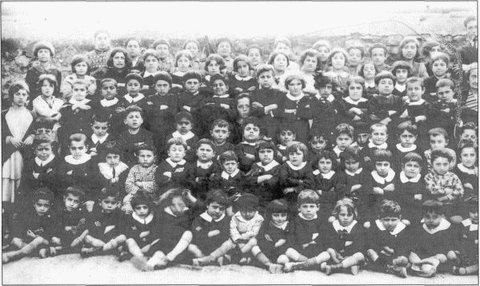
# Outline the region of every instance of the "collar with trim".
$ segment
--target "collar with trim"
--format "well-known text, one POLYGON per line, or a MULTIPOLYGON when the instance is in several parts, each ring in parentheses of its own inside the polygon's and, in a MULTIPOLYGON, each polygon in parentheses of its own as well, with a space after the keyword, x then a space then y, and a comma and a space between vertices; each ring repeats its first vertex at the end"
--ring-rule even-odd
POLYGON ((323 97, 317 92, 315 95, 316 98, 321 101, 326 101, 324 100, 331 102, 332 102, 336 99, 335 98, 331 93, 328 97, 325 98, 323 97))
POLYGON ((256 163, 257 165, 258 166, 263 169, 263 170, 268 172, 269 171, 275 167, 279 165, 280 165, 277 161, 273 160, 271 161, 273 162, 271 162, 266 165, 262 165, 262 162, 258 162, 256 163))
POLYGON ((306 218, 302 213, 298 213, 298 216, 302 219, 306 221, 309 221, 314 220, 318 218, 317 213, 315 213, 314 217, 309 219, 306 218))
POLYGON ((407 148, 402 146, 401 143, 397 143, 399 144, 396 144, 396 148, 401 152, 404 153, 408 152, 412 152, 416 150, 417 148, 418 147, 414 144, 410 147, 407 148))
POLYGON ((337 220, 335 220, 332 224, 332 225, 336 232, 342 231, 344 230, 350 233, 353 228, 357 223, 357 220, 353 220, 351 224, 349 226, 345 227, 341 226, 339 221, 337 220))
POLYGON ((133 219, 139 222, 140 223, 145 225, 150 223, 153 219, 153 215, 152 213, 148 214, 146 218, 140 218, 134 211, 132 214, 133 219))
POLYGON ((385 150, 388 149, 388 144, 385 142, 380 145, 377 145, 375 144, 370 140, 369 139, 368 148, 374 148, 381 149, 385 150))
POLYGON ((399 83, 396 83, 394 88, 399 91, 402 92, 406 90, 406 84, 403 84, 403 85, 399 83))
POLYGON ((350 104, 354 105, 358 105, 360 103, 369 101, 367 99, 362 97, 360 98, 356 101, 355 101, 349 97, 345 97, 344 100, 345 101, 350 104))
POLYGON ((229 94, 225 94, 223 95, 213 95, 213 98, 223 98, 221 99, 225 98, 229 98, 231 96, 229 94))
POLYGON ((304 96, 305 98, 305 94, 302 92, 299 96, 295 97, 290 94, 290 93, 289 91, 286 95, 286 96, 289 100, 297 102, 301 100, 304 96))
MULTIPOLYGON (((394 230, 390 232, 388 232, 392 235, 396 235, 400 233, 400 232, 406 228, 406 226, 403 222, 399 221, 396 226, 394 230)), ((386 231, 386 229, 382 223, 378 218, 375 222, 378 228, 382 231, 386 231)))
POLYGON ((212 216, 207 213, 207 211, 203 212, 200 216, 202 218, 206 221, 208 222, 212 222, 213 221, 218 222, 224 219, 222 218, 225 218, 225 213, 222 214, 218 219, 214 220, 212 216))
POLYGON ((135 103, 141 100, 146 97, 141 93, 139 93, 136 97, 132 98, 129 93, 124 96, 124 99, 128 101, 130 103, 134 102, 135 103))
POLYGON ((83 154, 81 158, 77 159, 75 159, 74 160, 73 155, 68 155, 65 157, 65 161, 70 164, 75 165, 79 165, 84 163, 90 160, 91 158, 92 157, 88 154, 83 154))
POLYGON ((385 177, 380 176, 376 170, 373 170, 371 173, 372 176, 375 181, 380 184, 386 184, 392 182, 395 176, 395 171, 394 173, 393 169, 389 168, 387 176, 385 177))
POLYGON ((341 151, 337 145, 333 148, 334 153, 338 156, 340 156, 340 154, 344 151, 341 151))
POLYGON ((462 225, 465 227, 469 227, 469 231, 478 231, 478 224, 474 224, 471 220, 470 218, 468 219, 466 219, 462 221, 462 225))
POLYGON ((248 81, 252 79, 252 78, 251 76, 241 77, 237 74, 235 75, 235 79, 236 79, 240 81, 248 81))
POLYGON ((425 103, 425 100, 424 99, 420 99, 419 101, 412 102, 408 99, 407 98, 406 103, 409 106, 417 106, 421 105, 425 103))
POLYGON ((119 164, 113 168, 108 164, 105 162, 99 162, 98 165, 100 173, 107 179, 112 179, 113 177, 113 169, 115 169, 116 177, 119 177, 120 174, 126 170, 129 169, 128 165, 122 162, 119 162, 119 164))
POLYGON ((197 160, 196 166, 202 168, 202 169, 206 169, 210 168, 210 167, 213 163, 213 161, 210 161, 203 163, 197 160))
POLYGON ((286 145, 278 144, 277 145, 277 149, 282 150, 286 150, 287 148, 287 146, 286 145))
POLYGON ((241 170, 237 169, 231 174, 229 174, 225 171, 222 171, 221 176, 223 179, 228 180, 231 178, 236 177, 239 172, 241 170))
POLYGON ((306 166, 307 162, 302 162, 299 166, 295 166, 289 161, 286 162, 291 169, 296 171, 299 170, 303 169, 306 166))
POLYGON ((194 137, 195 135, 192 131, 188 131, 185 135, 180 134, 180 132, 176 131, 172 133, 172 137, 180 137, 184 139, 186 141, 194 137))
POLYGON ((184 165, 186 162, 187 161, 183 159, 178 162, 174 162, 170 159, 172 158, 168 158, 165 160, 172 168, 176 168, 179 165, 184 165))
POLYGON ((52 154, 44 161, 41 160, 37 157, 35 157, 35 163, 39 166, 44 166, 46 165, 55 159, 55 155, 53 154, 52 154))
POLYGON ((426 224, 424 223, 422 223, 422 226, 425 231, 430 234, 434 234, 441 231, 448 229, 451 225, 451 223, 446 220, 447 219, 442 218, 440 223, 436 228, 432 229, 427 228, 426 224))
POLYGON ((374 80, 373 82, 365 82, 365 88, 376 88, 374 80))
POLYGON ((105 98, 101 100, 100 99, 100 104, 104 107, 109 107, 114 105, 118 103, 119 99, 115 97, 114 99, 110 100, 105 99, 105 98))
POLYGON ((345 173, 350 176, 354 176, 359 174, 362 173, 363 169, 364 168, 359 168, 358 170, 354 172, 350 172, 349 170, 345 170, 345 173))
POLYGON ((79 107, 79 106, 83 106, 89 103, 90 101, 90 100, 86 98, 80 101, 78 101, 73 98, 72 97, 69 101, 70 104, 72 104, 71 109, 72 107, 72 111, 73 110, 79 107))
POLYGON ((255 147, 257 144, 258 143, 254 142, 243 141, 239 144, 247 145, 255 147))
POLYGON ((287 221, 285 221, 282 225, 278 226, 274 224, 272 220, 270 221, 270 225, 278 229, 285 230, 287 227, 289 222, 287 221))
POLYGON ((103 144, 105 142, 109 135, 107 132, 104 137, 100 138, 95 134, 94 133, 91 135, 91 139, 94 144, 103 144))
POLYGON ((321 173, 320 170, 317 169, 313 171, 313 174, 316 176, 320 174, 321 174, 322 178, 325 179, 330 180, 333 176, 335 173, 336 172, 332 170, 331 169, 328 173, 324 174, 321 173))
POLYGON ((418 183, 421 178, 421 174, 416 174, 418 175, 412 178, 409 178, 406 176, 404 171, 401 171, 399 177, 400 175, 400 179, 401 183, 408 183, 406 182, 418 183))
POLYGON ((462 163, 458 163, 460 164, 457 164, 458 169, 462 172, 467 174, 474 175, 478 175, 478 171, 477 167, 471 168, 465 167, 462 163))

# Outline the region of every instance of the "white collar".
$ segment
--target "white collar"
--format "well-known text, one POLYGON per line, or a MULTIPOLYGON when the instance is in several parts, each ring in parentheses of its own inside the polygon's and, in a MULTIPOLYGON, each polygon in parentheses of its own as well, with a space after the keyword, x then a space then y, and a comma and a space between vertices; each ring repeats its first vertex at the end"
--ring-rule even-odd
POLYGON ((374 81, 370 83, 369 82, 365 82, 365 88, 375 88, 376 87, 374 81))
POLYGON ((286 162, 291 169, 296 170, 294 171, 300 170, 304 168, 306 166, 307 162, 303 162, 299 165, 301 166, 297 166, 291 165, 293 164, 289 161, 286 162))
POLYGON ((357 222, 355 219, 349 226, 345 227, 341 226, 339 221, 337 220, 335 220, 332 224, 332 225, 337 233, 338 232, 344 230, 350 233, 353 228, 357 223, 357 222))
POLYGON ((476 167, 472 169, 470 169, 464 166, 464 165, 460 163, 456 165, 461 172, 466 173, 472 175, 477 175, 478 171, 477 167, 476 167))
POLYGON ((277 148, 280 150, 286 150, 287 148, 287 146, 281 144, 277 144, 277 148))
POLYGON ((414 143, 411 147, 407 148, 404 147, 400 144, 402 143, 398 143, 397 145, 396 143, 396 148, 403 153, 415 151, 417 148, 417 147, 414 143))
POLYGON ((114 105, 118 103, 119 99, 115 97, 114 99, 110 100, 105 99, 105 98, 100 101, 101 105, 104 107, 109 107, 114 105))
POLYGON ((210 161, 203 163, 197 160, 197 162, 196 166, 202 168, 202 169, 206 169, 210 168, 210 167, 213 163, 213 161, 210 161))
POLYGON ((111 179, 113 178, 113 174, 112 170, 115 169, 116 177, 119 177, 121 173, 129 168, 126 164, 120 161, 118 165, 112 168, 110 165, 105 162, 102 162, 98 163, 99 170, 102 175, 107 179, 111 179))
POLYGON ((143 77, 144 78, 151 76, 153 77, 157 74, 155 73, 151 73, 147 71, 145 71, 143 77))
POLYGON ((326 100, 330 102, 332 102, 336 99, 335 98, 331 93, 327 98, 322 98, 322 96, 319 96, 321 95, 317 92, 315 96, 318 100, 326 100))
POLYGON ((345 101, 350 104, 354 105, 358 105, 360 103, 368 101, 367 99, 362 97, 360 98, 356 101, 355 101, 349 97, 345 97, 344 100, 345 101))
POLYGON ((251 220, 247 220, 243 218, 239 210, 236 214, 235 212, 235 217, 239 220, 243 222, 246 222, 251 221, 256 218, 259 214, 258 215, 258 211, 255 211, 255 215, 253 216, 251 220))
POLYGON ((290 93, 289 91, 286 95, 286 96, 289 100, 294 101, 296 102, 301 100, 304 96, 305 98, 305 95, 302 91, 301 95, 300 95, 297 97, 293 97, 290 93))
POLYGON ((213 217, 210 216, 207 212, 207 211, 204 212, 199 216, 208 222, 212 222, 213 221, 217 222, 221 221, 225 217, 225 213, 222 214, 218 219, 214 220, 213 217))
POLYGON ((247 145, 255 147, 257 144, 258 143, 254 142, 243 141, 239 144, 247 145))
POLYGON ((103 144, 106 140, 107 139, 109 134, 107 132, 104 137, 100 138, 95 134, 93 133, 91 136, 92 142, 95 144, 103 144))
POLYGON ((183 159, 178 162, 174 162, 170 159, 172 158, 168 158, 165 160, 172 168, 176 168, 178 164, 179 165, 184 165, 186 162, 187 161, 183 159))
POLYGON ((410 101, 408 98, 406 101, 407 105, 412 106, 417 106, 422 105, 425 101, 424 99, 420 99, 419 101, 414 102, 410 102, 410 101))
POLYGON ((135 103, 141 100, 145 97, 142 93, 140 93, 134 98, 133 98, 128 94, 125 95, 124 98, 126 100, 130 103, 135 102, 135 103))
POLYGON ((331 169, 328 173, 324 174, 321 173, 320 170, 317 169, 313 171, 313 173, 315 176, 321 174, 322 178, 325 179, 330 180, 333 176, 335 173, 336 172, 332 170, 331 169))
POLYGON ((273 225, 273 221, 270 221, 270 224, 274 227, 278 229, 279 229, 285 230, 287 227, 289 222, 287 221, 289 220, 285 221, 282 225, 278 226, 274 224, 273 225))
POLYGON ((80 159, 75 159, 74 160, 73 155, 68 155, 65 157, 65 161, 70 164, 75 165, 79 165, 84 163, 90 160, 91 158, 92 157, 88 154, 84 154, 80 159))
POLYGON ((341 152, 344 152, 342 151, 341 151, 337 145, 333 148, 334 153, 338 156, 340 156, 341 152))
MULTIPOLYGON (((388 232, 392 235, 396 235, 400 233, 400 232, 406 228, 406 226, 403 222, 399 221, 396 226, 394 230, 392 232, 388 232)), ((385 227, 384 226, 378 218, 375 222, 378 228, 382 231, 386 231, 385 227)))
POLYGON ((78 101, 73 98, 72 97, 69 101, 70 104, 72 104, 72 110, 76 109, 79 106, 85 105, 89 103, 90 101, 89 99, 85 98, 81 101, 78 101))
POLYGON ((228 174, 226 171, 222 171, 221 176, 223 179, 227 180, 234 177, 238 174, 240 170, 238 169, 236 169, 232 174, 228 174))
POLYGON ((378 183, 383 185, 384 184, 392 182, 395 176, 395 172, 390 168, 389 168, 387 176, 385 177, 380 176, 376 170, 372 170, 371 174, 374 180, 378 183))
POLYGON ((35 163, 39 166, 44 166, 51 162, 55 157, 56 156, 52 154, 44 161, 41 160, 37 157, 35 157, 35 163))
POLYGON ((298 216, 302 219, 308 221, 314 220, 318 218, 317 213, 315 213, 314 217, 310 219, 307 219, 302 213, 298 213, 298 216))
POLYGON ((280 164, 277 161, 273 160, 272 161, 272 162, 271 162, 266 165, 262 165, 262 162, 258 162, 255 164, 261 168, 266 171, 269 171, 280 164))
POLYGON ((410 182, 415 183, 419 182, 420 178, 421 178, 421 174, 416 174, 418 175, 412 178, 409 178, 406 176, 404 171, 401 171, 400 174, 400 179, 401 183, 405 183, 410 182))
POLYGON ((363 170, 363 168, 359 168, 357 171, 353 172, 353 173, 348 170, 345 170, 345 173, 350 176, 354 176, 360 174, 363 170))
POLYGON ((134 211, 132 214, 133 219, 145 225, 150 223, 153 219, 153 215, 151 212, 148 216, 147 214, 147 217, 143 219, 138 216, 134 211))
POLYGON ((229 94, 226 94, 222 95, 213 95, 213 98, 228 98, 231 96, 229 94))
POLYGON ((371 148, 384 149, 384 150, 388 148, 388 144, 385 142, 380 145, 377 145, 375 144, 370 140, 369 139, 368 148, 371 148))
POLYGON ((196 135, 191 131, 187 131, 189 132, 184 135, 181 134, 177 131, 176 131, 172 133, 172 137, 180 137, 184 139, 186 141, 194 137, 196 135))
POLYGON ((471 220, 472 219, 466 219, 462 221, 462 225, 466 227, 469 227, 469 231, 478 231, 478 224, 473 224, 471 220))
POLYGON ((406 84, 403 84, 403 85, 399 83, 396 83, 394 88, 401 92, 405 91, 406 87, 406 84))
POLYGON ((430 234, 434 234, 440 231, 442 231, 448 229, 451 225, 451 223, 446 220, 447 219, 442 218, 440 223, 436 228, 432 229, 427 228, 427 227, 425 223, 422 224, 423 229, 428 233, 430 234))
POLYGON ((242 81, 248 81, 252 79, 252 77, 250 76, 245 77, 241 77, 237 74, 236 73, 235 77, 237 80, 242 81))

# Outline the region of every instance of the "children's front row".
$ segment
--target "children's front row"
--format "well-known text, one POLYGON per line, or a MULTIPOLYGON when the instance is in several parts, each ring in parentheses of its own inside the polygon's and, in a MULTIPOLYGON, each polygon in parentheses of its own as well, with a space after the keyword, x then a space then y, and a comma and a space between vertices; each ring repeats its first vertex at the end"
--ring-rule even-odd
POLYGON ((191 263, 197 267, 212 264, 222 265, 227 263, 252 264, 267 269, 272 273, 290 272, 297 270, 320 270, 329 275, 336 272, 358 273, 361 267, 406 277, 408 272, 425 277, 431 277, 437 272, 449 271, 458 275, 478 273, 478 201, 473 199, 467 203, 469 218, 456 225, 452 225, 445 219, 443 203, 436 201, 426 200, 422 206, 422 219, 420 223, 408 225, 402 221, 402 209, 395 200, 382 200, 368 228, 357 220, 357 209, 352 199, 344 198, 336 202, 330 220, 320 214, 320 197, 315 191, 307 189, 300 192, 297 198, 297 213, 292 217, 291 207, 282 199, 272 201, 263 209, 259 207, 259 200, 255 195, 248 193, 242 195, 233 202, 221 189, 210 189, 203 204, 186 189, 169 189, 155 206, 149 193, 142 191, 135 192, 130 201, 133 211, 129 216, 120 211, 118 193, 112 188, 104 188, 92 212, 87 212, 81 207, 85 194, 79 187, 70 187, 65 190, 62 207, 53 208, 53 193, 47 188, 36 189, 33 195, 33 205, 18 217, 13 226, 10 250, 3 253, 2 260, 5 263, 24 257, 38 254, 41 258, 69 253, 79 253, 83 257, 108 254, 117 255, 119 261, 131 260, 137 268, 146 271, 165 268, 174 263, 191 263))

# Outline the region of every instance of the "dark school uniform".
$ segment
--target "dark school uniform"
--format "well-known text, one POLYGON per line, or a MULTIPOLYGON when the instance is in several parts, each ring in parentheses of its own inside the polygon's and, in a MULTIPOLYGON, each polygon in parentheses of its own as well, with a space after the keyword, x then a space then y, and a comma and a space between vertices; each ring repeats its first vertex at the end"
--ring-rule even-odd
POLYGON ((220 217, 218 219, 214 219, 205 211, 194 219, 191 226, 191 230, 193 235, 192 244, 196 245, 206 256, 217 249, 226 241, 230 238, 230 218, 224 214, 220 217), (209 233, 218 229, 219 233, 211 236, 209 236, 209 233))
POLYGON ((271 262, 275 263, 279 256, 284 254, 290 246, 288 239, 290 235, 291 229, 291 224, 287 221, 280 226, 274 225, 271 220, 270 222, 264 222, 261 227, 258 235, 257 236, 257 244, 263 254, 268 257, 271 262), (284 243, 278 246, 275 245, 283 239, 284 243))

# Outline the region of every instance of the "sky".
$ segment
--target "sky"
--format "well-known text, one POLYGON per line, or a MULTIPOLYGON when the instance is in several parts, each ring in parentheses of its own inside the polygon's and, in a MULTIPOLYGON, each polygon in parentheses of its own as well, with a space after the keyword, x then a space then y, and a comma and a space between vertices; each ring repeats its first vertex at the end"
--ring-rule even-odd
POLYGON ((2 37, 26 37, 32 39, 49 39, 66 38, 89 39, 98 28, 109 30, 113 37, 137 35, 145 36, 151 34, 160 35, 171 38, 196 37, 207 35, 215 37, 224 36, 234 36, 239 38, 273 36, 285 36, 303 34, 319 30, 329 30, 340 27, 350 27, 372 22, 379 22, 398 19, 407 22, 414 27, 418 26, 416 21, 428 12, 445 13, 455 12, 476 14, 476 2, 429 2, 425 1, 411 2, 313 2, 309 1, 301 2, 207 2, 203 1, 185 2, 6 2, 2 2, 2 37))

